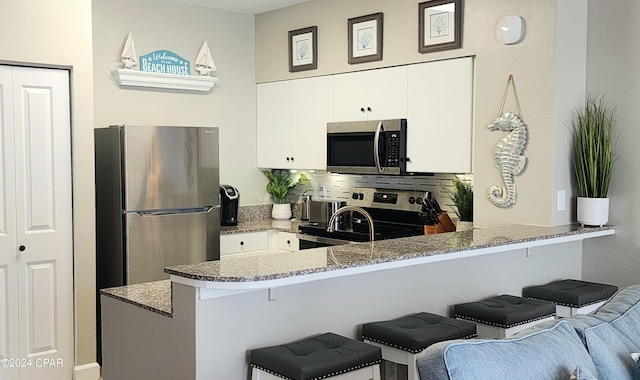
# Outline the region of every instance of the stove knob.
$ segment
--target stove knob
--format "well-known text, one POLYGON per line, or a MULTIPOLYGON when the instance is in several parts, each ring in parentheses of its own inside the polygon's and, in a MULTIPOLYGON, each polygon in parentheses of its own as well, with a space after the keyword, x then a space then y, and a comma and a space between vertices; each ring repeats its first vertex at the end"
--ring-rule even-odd
POLYGON ((363 193, 359 193, 358 195, 358 199, 361 200, 365 199, 364 198, 364 194, 363 193))
POLYGON ((417 197, 415 201, 418 204, 423 204, 423 199, 421 197, 417 197))
POLYGON ((354 192, 353 194, 352 192, 352 199, 357 200, 358 198, 358 193, 354 192))
POLYGON ((410 204, 414 204, 416 200, 412 195, 411 197, 409 197, 408 201, 410 204))

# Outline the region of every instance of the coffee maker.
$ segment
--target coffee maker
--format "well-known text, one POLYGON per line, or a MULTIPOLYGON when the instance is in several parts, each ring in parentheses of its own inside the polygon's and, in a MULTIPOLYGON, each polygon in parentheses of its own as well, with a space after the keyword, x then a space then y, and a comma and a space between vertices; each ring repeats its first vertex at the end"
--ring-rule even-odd
POLYGON ((228 185, 220 185, 220 205, 221 209, 220 224, 223 226, 236 226, 238 222, 239 193, 239 191, 235 187, 228 185))

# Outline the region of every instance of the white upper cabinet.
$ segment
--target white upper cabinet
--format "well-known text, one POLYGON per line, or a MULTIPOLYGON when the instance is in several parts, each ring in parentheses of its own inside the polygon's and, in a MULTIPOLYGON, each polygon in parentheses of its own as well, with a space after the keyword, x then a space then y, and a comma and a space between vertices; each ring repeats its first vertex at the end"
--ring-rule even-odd
POLYGON ((293 159, 292 168, 301 169, 307 169, 326 170, 326 147, 326 124, 332 120, 332 103, 331 98, 332 80, 330 76, 301 79, 292 81, 292 155, 293 159))
POLYGON ((418 172, 470 173, 472 169, 473 81, 473 59, 469 57, 412 65, 408 66, 408 100, 407 133, 407 172, 418 172))
POLYGON ((331 121, 332 110, 331 105, 331 76, 325 76, 261 84, 257 85, 257 165, 261 168, 304 169, 324 170, 326 166, 326 123, 331 121))
POLYGON ((397 67, 333 75, 333 121, 341 121, 377 120, 407 118, 407 65, 397 67))
POLYGON ((292 106, 291 99, 291 81, 286 81, 261 84, 257 85, 257 166, 261 168, 289 168, 291 155, 291 124, 292 126, 291 113, 292 106))

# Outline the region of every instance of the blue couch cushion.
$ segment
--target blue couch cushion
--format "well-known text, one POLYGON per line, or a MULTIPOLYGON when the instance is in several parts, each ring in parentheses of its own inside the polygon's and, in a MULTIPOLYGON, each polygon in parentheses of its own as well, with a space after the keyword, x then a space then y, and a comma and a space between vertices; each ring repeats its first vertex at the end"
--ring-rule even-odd
POLYGON ((568 319, 581 337, 598 370, 597 374, 600 380, 614 379, 619 380, 633 380, 634 362, 630 354, 636 352, 640 352, 640 285, 634 285, 622 290, 615 295, 604 305, 593 314, 575 317, 568 319))
POLYGON ((573 380, 598 380, 594 375, 587 370, 586 370, 584 366, 581 365, 576 368, 570 379, 573 380))
POLYGON ((492 379, 509 379, 528 380, 551 379, 569 379, 574 370, 579 366, 593 374, 597 373, 595 366, 578 335, 570 323, 566 321, 560 321, 545 329, 511 339, 491 340, 482 339, 465 341, 442 342, 432 345, 418 356, 417 365, 421 379, 481 380, 492 379))

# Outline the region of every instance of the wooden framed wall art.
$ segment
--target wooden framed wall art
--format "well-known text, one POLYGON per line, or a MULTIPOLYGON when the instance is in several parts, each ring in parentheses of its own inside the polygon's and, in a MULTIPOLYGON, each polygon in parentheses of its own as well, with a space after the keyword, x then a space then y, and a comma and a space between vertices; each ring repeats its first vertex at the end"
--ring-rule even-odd
POLYGON ((424 2, 418 4, 419 10, 419 52, 423 53, 460 48, 462 40, 462 0, 433 0, 424 2))
POLYGON ((317 26, 310 27, 294 30, 288 32, 289 69, 290 72, 294 72, 315 69, 317 69, 317 26))
POLYGON ((348 64, 354 64, 382 60, 383 40, 383 13, 376 13, 374 14, 348 19, 348 64))

